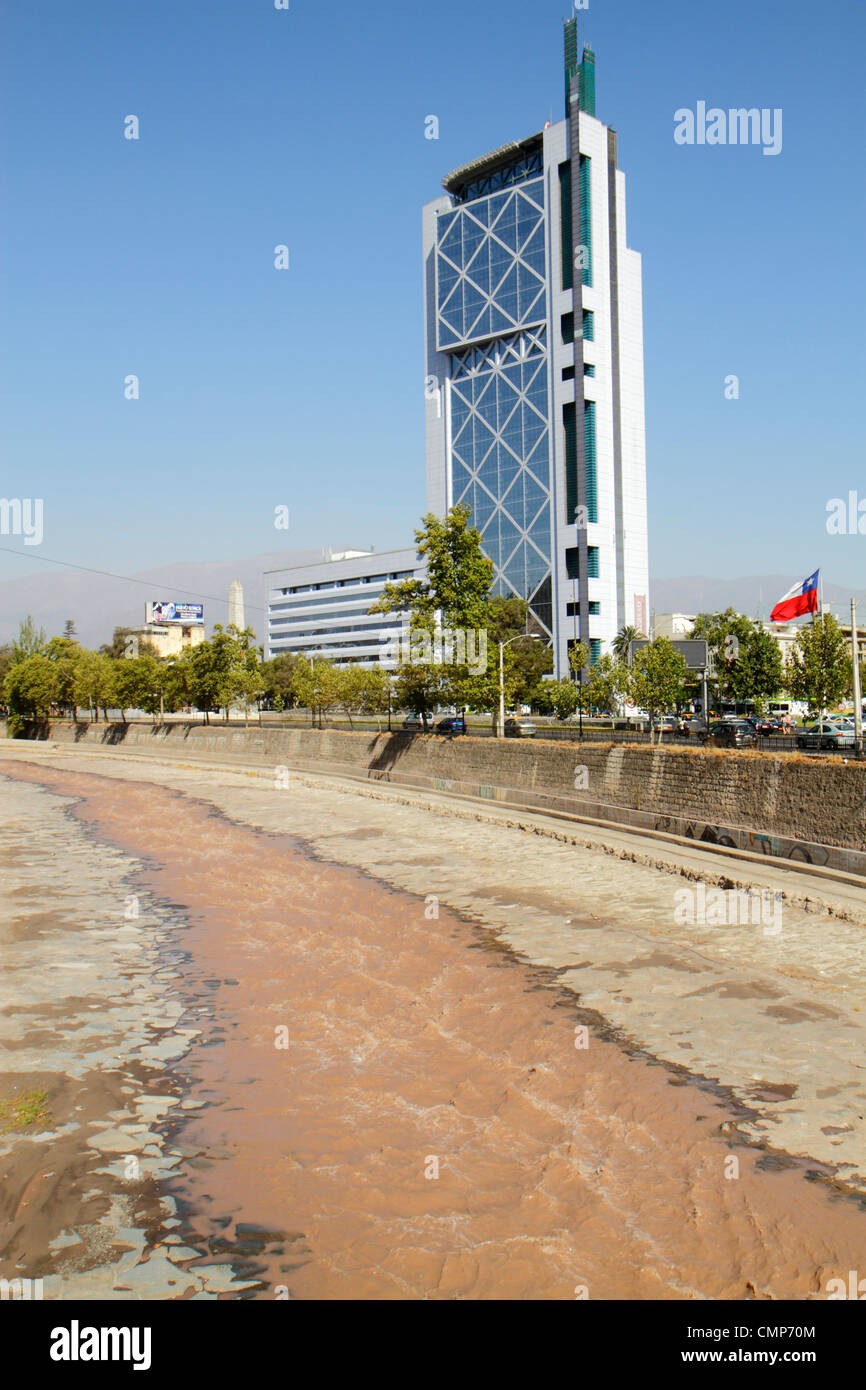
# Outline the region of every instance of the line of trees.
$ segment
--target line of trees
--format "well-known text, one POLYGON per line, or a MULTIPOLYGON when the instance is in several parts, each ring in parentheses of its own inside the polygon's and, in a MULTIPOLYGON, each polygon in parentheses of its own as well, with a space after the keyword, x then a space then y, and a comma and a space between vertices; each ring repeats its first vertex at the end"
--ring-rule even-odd
MULTIPOLYGON (((112 642, 95 651, 80 646, 71 621, 61 636, 48 639, 29 617, 21 624, 17 639, 0 652, 0 698, 5 704, 10 734, 59 710, 76 718, 81 710, 92 720, 135 709, 154 715, 195 708, 206 716, 233 708, 312 709, 314 719, 337 709, 347 717, 384 714, 389 708, 413 710, 426 722, 436 709, 446 707, 496 713, 499 705, 500 660, 506 704, 523 704, 565 720, 577 712, 616 711, 625 701, 654 714, 690 706, 700 697, 699 685, 670 641, 661 637, 639 650, 628 664, 629 643, 639 633, 623 627, 609 652, 593 663, 583 640, 570 645, 571 680, 549 680, 554 660, 547 636, 523 599, 493 594, 494 570, 466 507, 455 506, 444 519, 428 513, 415 535, 418 554, 426 560, 426 577, 387 584, 370 613, 408 614, 413 641, 391 677, 382 667, 336 666, 328 660, 285 654, 265 663, 252 630, 216 626, 211 637, 174 659, 164 659, 127 629, 116 628, 112 642), (429 658, 433 642, 443 631, 473 635, 472 656, 465 642, 429 658)), ((805 703, 816 716, 852 691, 852 667, 847 642, 829 614, 802 628, 788 664, 784 667, 777 642, 764 627, 728 608, 723 614, 699 614, 691 636, 707 640, 712 658, 714 701, 749 701, 759 713, 767 700, 783 692, 805 703)))
POLYGON ((77 719, 81 710, 93 721, 117 711, 125 722, 127 711, 137 709, 154 715, 194 706, 209 718, 210 713, 239 704, 247 708, 261 699, 263 670, 253 631, 216 626, 212 636, 175 659, 159 658, 151 645, 118 628, 111 643, 95 651, 78 644, 72 623, 67 623, 64 636, 48 639, 29 616, 21 625, 17 640, 0 651, 0 686, 10 735, 21 731, 26 722, 44 722, 56 711, 77 719))
MULTIPOLYGON (((717 702, 749 702, 760 713, 768 700, 781 694, 805 703, 811 716, 816 717, 853 693, 853 662, 850 644, 833 615, 824 614, 801 626, 787 662, 783 663, 779 645, 761 623, 756 623, 728 608, 721 614, 698 614, 691 636, 707 640, 715 673, 712 682, 717 702)), ((861 686, 865 667, 861 661, 861 686)))

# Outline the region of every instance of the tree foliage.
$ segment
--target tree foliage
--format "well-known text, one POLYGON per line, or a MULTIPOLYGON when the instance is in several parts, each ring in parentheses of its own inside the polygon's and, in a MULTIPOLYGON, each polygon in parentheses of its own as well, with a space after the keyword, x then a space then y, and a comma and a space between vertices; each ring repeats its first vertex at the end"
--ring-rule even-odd
POLYGON ((28 657, 41 653, 46 645, 46 635, 44 629, 36 627, 35 621, 31 615, 27 616, 20 624, 18 637, 13 642, 13 653, 15 661, 22 661, 28 657))
POLYGON ((631 625, 624 625, 617 634, 612 645, 614 656, 623 663, 628 660, 630 642, 646 636, 631 625))
POLYGON ((800 629, 785 671, 785 682, 792 697, 805 701, 813 718, 819 716, 830 707, 838 703, 849 688, 852 678, 852 660, 848 643, 837 622, 830 614, 824 614, 800 629))
POLYGON ((636 653, 629 671, 628 692, 633 703, 647 710, 651 721, 660 713, 670 709, 681 702, 688 673, 683 657, 674 647, 672 641, 666 638, 658 638, 636 653))

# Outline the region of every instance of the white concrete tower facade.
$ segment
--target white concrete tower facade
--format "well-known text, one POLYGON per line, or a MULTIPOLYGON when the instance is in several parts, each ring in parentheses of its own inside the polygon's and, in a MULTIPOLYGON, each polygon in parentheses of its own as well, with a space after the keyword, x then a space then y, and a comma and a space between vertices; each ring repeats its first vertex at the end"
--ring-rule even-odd
POLYGON ((594 56, 587 47, 578 59, 577 20, 565 24, 567 119, 519 142, 502 147, 445 177, 446 194, 424 209, 428 507, 441 515, 458 501, 468 505, 496 571, 496 590, 528 599, 534 628, 551 639, 557 674, 568 675, 568 646, 580 637, 595 662, 625 624, 647 633, 648 587, 641 260, 626 244, 625 177, 617 166, 617 133, 596 118, 594 56))

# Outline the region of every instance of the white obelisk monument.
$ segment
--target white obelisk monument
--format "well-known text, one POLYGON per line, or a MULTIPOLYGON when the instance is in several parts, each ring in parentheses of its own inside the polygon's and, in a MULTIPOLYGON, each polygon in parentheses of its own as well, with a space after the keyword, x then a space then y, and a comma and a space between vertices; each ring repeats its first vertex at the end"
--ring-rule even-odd
POLYGON ((234 579, 230 586, 228 608, 228 626, 234 625, 239 631, 243 631, 245 627, 243 587, 238 579, 234 579))

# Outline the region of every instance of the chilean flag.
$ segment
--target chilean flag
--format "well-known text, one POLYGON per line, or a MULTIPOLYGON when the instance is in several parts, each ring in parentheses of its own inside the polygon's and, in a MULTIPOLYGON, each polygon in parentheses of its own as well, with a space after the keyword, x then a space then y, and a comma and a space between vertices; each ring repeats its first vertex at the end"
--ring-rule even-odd
POLYGON ((770 615, 770 622, 785 622, 808 613, 818 612, 818 580, 820 571, 816 571, 800 585, 795 585, 773 608, 770 615))

